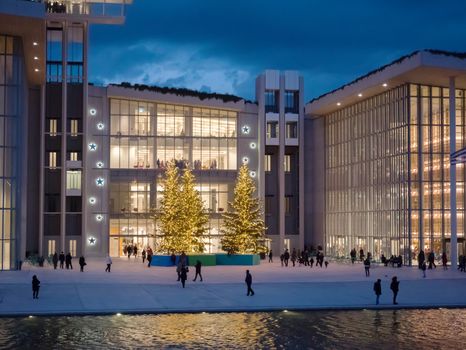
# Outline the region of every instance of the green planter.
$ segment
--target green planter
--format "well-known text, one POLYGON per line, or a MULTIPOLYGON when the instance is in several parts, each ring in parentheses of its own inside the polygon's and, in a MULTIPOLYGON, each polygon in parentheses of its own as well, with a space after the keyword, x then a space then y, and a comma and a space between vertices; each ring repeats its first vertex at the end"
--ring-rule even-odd
POLYGON ((248 266, 259 265, 260 261, 260 256, 256 254, 233 255, 223 254, 216 254, 216 264, 219 265, 231 265, 248 266))
POLYGON ((194 266, 197 262, 198 259, 202 264, 202 266, 216 266, 216 255, 212 254, 188 254, 188 265, 190 266, 194 266))

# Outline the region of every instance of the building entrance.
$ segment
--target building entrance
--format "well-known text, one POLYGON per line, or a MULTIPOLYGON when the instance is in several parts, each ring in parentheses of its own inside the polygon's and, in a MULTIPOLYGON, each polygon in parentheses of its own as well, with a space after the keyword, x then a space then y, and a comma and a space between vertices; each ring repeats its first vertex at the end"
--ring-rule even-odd
POLYGON ((121 257, 128 256, 128 250, 131 249, 131 256, 134 256, 135 246, 137 249, 137 256, 141 256, 143 249, 147 249, 149 247, 154 248, 155 239, 153 237, 145 236, 111 236, 110 239, 109 249, 109 253, 111 257, 121 257))

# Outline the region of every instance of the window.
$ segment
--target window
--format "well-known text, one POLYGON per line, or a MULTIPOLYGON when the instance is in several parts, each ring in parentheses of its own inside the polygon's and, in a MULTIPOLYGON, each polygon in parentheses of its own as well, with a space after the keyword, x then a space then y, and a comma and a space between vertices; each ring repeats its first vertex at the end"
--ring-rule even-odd
POLYGON ((77 240, 70 240, 69 243, 69 251, 70 253, 74 258, 77 254, 77 240))
POLYGON ((278 95, 279 91, 271 90, 266 90, 265 93, 265 112, 268 113, 268 112, 277 113, 279 112, 278 107, 278 95))
POLYGON ((287 195, 286 197, 285 195, 285 201, 284 206, 286 216, 291 214, 291 203, 292 197, 291 195, 287 195))
POLYGON ((285 155, 284 158, 284 171, 288 173, 291 172, 291 156, 289 155, 285 155))
POLYGON ((270 172, 271 170, 271 156, 270 154, 266 154, 265 157, 264 166, 265 172, 270 172))
POLYGON ((70 152, 70 161, 78 161, 78 152, 70 152))
POLYGON ((274 121, 270 121, 272 122, 267 122, 267 129, 266 127, 267 138, 278 138, 279 136, 278 126, 278 122, 274 121))
POLYGON ((70 128, 71 136, 77 136, 78 134, 78 120, 72 118, 70 128))
POLYGON ((50 119, 49 122, 49 130, 50 136, 56 136, 57 134, 57 119, 50 119))
POLYGON ((57 166, 57 152, 49 152, 49 167, 52 168, 56 168, 57 166))
POLYGON ((267 215, 271 215, 272 211, 272 205, 274 196, 272 195, 266 195, 265 198, 265 214, 267 215))
POLYGON ((49 256, 53 255, 56 251, 56 241, 54 240, 48 240, 48 256, 49 256))
POLYGON ((297 122, 287 122, 286 125, 286 138, 297 138, 297 128, 298 130, 297 122))
POLYGON ((299 113, 299 92, 297 91, 285 91, 285 113, 299 113))
POLYGON ((74 170, 70 170, 68 171, 67 172, 67 190, 80 190, 81 188, 81 171, 74 170))

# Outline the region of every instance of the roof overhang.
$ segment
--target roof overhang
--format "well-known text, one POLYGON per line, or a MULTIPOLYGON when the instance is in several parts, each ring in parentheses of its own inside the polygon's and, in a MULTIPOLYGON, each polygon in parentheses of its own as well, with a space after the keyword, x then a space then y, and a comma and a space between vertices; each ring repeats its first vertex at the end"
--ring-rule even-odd
POLYGON ((448 87, 450 77, 455 77, 456 88, 466 89, 466 60, 453 55, 434 53, 427 51, 420 51, 413 55, 406 58, 399 62, 387 66, 365 77, 359 79, 334 91, 312 101, 307 104, 305 110, 307 116, 320 116, 328 114, 372 96, 382 93, 388 89, 407 83, 412 83, 448 87))

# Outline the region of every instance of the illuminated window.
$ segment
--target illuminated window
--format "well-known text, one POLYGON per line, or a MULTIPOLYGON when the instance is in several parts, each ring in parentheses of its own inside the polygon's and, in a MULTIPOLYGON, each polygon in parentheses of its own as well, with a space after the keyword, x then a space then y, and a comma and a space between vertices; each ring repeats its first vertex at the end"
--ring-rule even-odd
POLYGON ((295 138, 299 137, 297 136, 298 132, 297 131, 298 127, 297 122, 287 122, 286 125, 286 138, 295 138))
POLYGON ((291 156, 289 155, 285 155, 284 158, 284 171, 289 173, 290 171, 291 173, 291 156))
POLYGON ((57 152, 49 152, 49 167, 52 168, 56 168, 57 166, 57 152))
POLYGON ((266 131, 267 138, 278 138, 279 136, 278 122, 274 121, 269 121, 271 122, 267 122, 266 131))
POLYGON ((271 156, 270 154, 266 154, 265 157, 264 166, 265 172, 270 172, 271 170, 271 156))
POLYGON ((78 120, 74 119, 71 120, 70 128, 71 136, 77 136, 78 134, 78 120))
POLYGON ((78 152, 70 152, 70 161, 78 161, 78 152))
POLYGON ((265 213, 266 215, 270 215, 272 212, 272 205, 274 196, 272 195, 266 195, 265 198, 265 213))
POLYGON ((57 134, 57 119, 50 119, 49 122, 49 130, 50 136, 56 136, 57 134))
POLYGON ((279 97, 278 99, 279 91, 271 90, 266 90, 265 93, 265 112, 268 113, 268 112, 277 113, 279 112, 278 103, 279 97))
POLYGON ((81 188, 81 171, 75 170, 68 170, 67 173, 67 183, 66 181, 67 186, 67 190, 80 190, 81 188))
POLYGON ((285 91, 285 113, 299 113, 299 92, 297 91, 285 91))
POLYGON ((70 240, 69 243, 69 251, 70 253, 74 258, 77 254, 77 240, 70 240))

